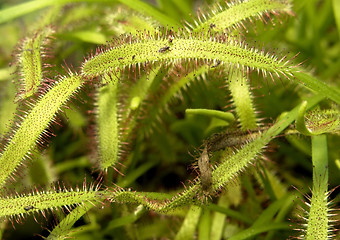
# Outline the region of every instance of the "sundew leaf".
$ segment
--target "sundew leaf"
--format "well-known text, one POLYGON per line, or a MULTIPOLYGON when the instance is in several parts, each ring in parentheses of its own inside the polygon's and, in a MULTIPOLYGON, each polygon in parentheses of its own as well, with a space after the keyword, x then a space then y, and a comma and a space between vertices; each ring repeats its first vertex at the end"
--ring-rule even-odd
MULTIPOLYGON (((261 135, 253 141, 247 144, 234 155, 227 159, 222 163, 214 170, 212 175, 213 183, 212 188, 214 192, 223 186, 234 177, 248 165, 257 155, 261 153, 263 147, 267 145, 272 139, 274 137, 286 128, 287 128, 292 121, 296 118, 298 114, 299 106, 288 113, 281 119, 261 135)), ((308 108, 314 105, 322 99, 319 95, 309 101, 308 108)))
POLYGON ((218 62, 231 68, 234 67, 240 68, 242 72, 247 73, 251 70, 262 71, 263 75, 273 77, 275 76, 288 78, 306 87, 327 97, 340 104, 340 97, 339 90, 331 87, 297 68, 291 65, 289 60, 285 61, 285 56, 280 59, 275 56, 256 49, 234 40, 230 39, 224 35, 217 38, 210 36, 195 35, 186 36, 186 32, 178 33, 170 32, 163 35, 159 33, 153 36, 146 33, 140 35, 117 39, 107 49, 88 59, 82 65, 82 74, 87 77, 92 77, 125 69, 125 68, 137 65, 139 69, 142 66, 157 62, 176 63, 183 61, 201 61, 218 62))
POLYGON ((312 136, 312 151, 313 173, 313 187, 312 196, 310 204, 310 208, 308 216, 306 234, 304 238, 308 240, 319 239, 329 239, 329 224, 330 220, 328 218, 329 213, 328 202, 328 158, 327 141, 327 137, 324 133, 323 135, 312 136))
POLYGON ((85 214, 94 206, 92 203, 87 202, 78 206, 70 213, 52 230, 47 238, 47 240, 63 240, 68 237, 71 232, 71 229, 75 222, 85 214))
POLYGON ((46 45, 47 39, 54 31, 49 27, 45 27, 45 28, 36 32, 33 37, 28 37, 24 40, 20 50, 19 59, 20 66, 20 70, 23 76, 21 80, 23 87, 21 91, 22 98, 26 98, 33 95, 37 90, 43 78, 43 57, 46 53, 43 52, 44 45, 46 45))
POLYGON ((92 189, 86 189, 73 191, 63 190, 52 190, 45 192, 40 192, 24 195, 13 196, 5 197, 0 197, 0 218, 11 218, 11 219, 24 217, 29 214, 38 213, 42 213, 44 217, 47 210, 57 210, 64 206, 65 207, 69 207, 87 202, 92 202, 92 204, 101 200, 111 192, 103 191, 98 191, 97 186, 92 189))
POLYGON ((117 163, 119 156, 119 148, 121 140, 119 134, 118 112, 117 99, 117 82, 112 82, 114 83, 109 83, 105 86, 101 87, 98 94, 97 123, 98 123, 97 132, 99 148, 99 157, 100 167, 103 171, 109 167, 113 166, 117 163))
POLYGON ((20 125, 6 146, 2 150, 0 158, 0 187, 4 185, 8 177, 15 172, 16 169, 24 158, 28 157, 29 151, 40 141, 39 139, 42 135, 47 134, 44 130, 48 127, 61 107, 79 88, 82 85, 83 81, 81 77, 76 75, 72 75, 68 77, 65 77, 55 84, 46 94, 41 96, 39 100, 35 105, 22 119, 23 119, 20 125))
MULTIPOLYGON (((212 185, 210 191, 210 195, 222 188, 229 182, 241 171, 251 163, 251 162, 273 138, 281 132, 291 124, 297 116, 300 106, 298 106, 280 118, 281 119, 260 136, 246 145, 228 159, 223 160, 224 162, 214 168, 212 172, 212 185)), ((115 191, 110 199, 112 202, 142 204, 149 209, 157 212, 164 213, 171 211, 190 204, 199 204, 199 197, 202 193, 201 181, 198 178, 192 185, 186 188, 186 190, 171 198, 160 202, 151 196, 140 193, 122 190, 115 191)), ((260 232, 275 229, 286 228, 288 224, 275 223, 273 226, 264 226, 260 232)), ((307 109, 308 109, 314 106, 324 98, 321 96, 316 96, 308 101, 307 109)), ((159 194, 159 196, 163 196, 165 194, 159 194)))
POLYGON ((125 39, 117 39, 107 50, 100 53, 84 62, 82 66, 82 74, 87 77, 93 77, 119 70, 136 64, 140 65, 146 63, 162 62, 177 63, 183 60, 199 60, 214 61, 218 60, 220 64, 225 64, 230 67, 234 66, 242 69, 246 72, 251 69, 255 69, 264 73, 286 76, 291 76, 291 66, 288 61, 284 62, 283 59, 279 60, 263 52, 259 52, 255 49, 248 48, 241 43, 236 41, 232 41, 225 35, 217 39, 207 36, 192 35, 189 37, 185 37, 185 33, 181 34, 160 36, 159 32, 155 37, 146 33, 138 36, 130 36, 125 39))
POLYGON ((340 128, 340 114, 339 110, 332 109, 324 110, 315 110, 311 111, 306 114, 306 100, 301 106, 299 110, 299 114, 296 123, 296 127, 299 132, 303 134, 308 136, 312 136, 319 135, 325 133, 332 133, 339 134, 340 128))
POLYGON ((281 12, 291 13, 291 0, 249 0, 247 1, 236 1, 228 3, 216 4, 216 6, 211 8, 211 12, 198 14, 198 18, 195 22, 196 26, 192 27, 192 31, 201 32, 216 32, 223 31, 232 27, 235 28, 243 26, 244 27, 243 23, 246 19, 258 18, 263 21, 264 16, 269 16, 269 13, 277 14, 281 12))
POLYGON ((17 68, 20 76, 20 83, 21 87, 19 94, 18 93, 19 98, 23 99, 31 96, 37 92, 38 88, 43 80, 48 64, 44 63, 45 60, 52 57, 50 53, 49 46, 55 30, 52 26, 57 17, 59 12, 60 12, 61 6, 57 5, 57 6, 49 8, 49 11, 46 11, 43 17, 42 17, 31 25, 32 33, 23 39, 18 49, 17 60, 18 64, 17 68))
POLYGON ((246 131, 244 130, 251 129, 256 129, 257 125, 256 116, 252 97, 247 80, 243 74, 239 69, 235 69, 230 71, 228 79, 228 86, 232 96, 232 99, 235 105, 237 114, 241 125, 241 130, 246 131))
POLYGON ((340 111, 335 109, 331 109, 317 110, 318 109, 310 111, 306 114, 306 120, 305 122, 306 126, 313 134, 314 135, 326 133, 335 134, 340 134, 340 111))

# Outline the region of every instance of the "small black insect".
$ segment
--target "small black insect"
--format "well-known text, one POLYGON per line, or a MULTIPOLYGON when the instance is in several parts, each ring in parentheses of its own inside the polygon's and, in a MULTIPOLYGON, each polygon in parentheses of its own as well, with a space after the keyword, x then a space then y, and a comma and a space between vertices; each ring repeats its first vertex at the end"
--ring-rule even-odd
POLYGON ((222 61, 218 60, 215 62, 217 63, 212 66, 211 67, 211 68, 215 68, 219 66, 221 62, 222 61))
POLYGON ((209 29, 215 28, 217 26, 215 24, 211 23, 209 27, 211 28, 209 29))
POLYGON ((170 47, 168 46, 167 46, 160 48, 158 51, 158 52, 163 53, 170 50, 170 47))
POLYGON ((35 208, 34 206, 27 206, 23 208, 25 209, 23 210, 27 211, 31 210, 35 208))
POLYGON ((135 55, 133 55, 132 58, 133 61, 135 59, 135 55))
POLYGON ((123 57, 119 57, 118 60, 123 60, 123 57))

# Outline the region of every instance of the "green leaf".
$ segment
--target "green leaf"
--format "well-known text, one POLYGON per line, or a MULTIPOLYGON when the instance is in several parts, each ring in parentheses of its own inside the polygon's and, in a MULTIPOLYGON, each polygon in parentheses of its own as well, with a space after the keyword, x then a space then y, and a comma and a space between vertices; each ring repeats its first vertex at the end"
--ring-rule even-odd
POLYGON ((229 123, 233 122, 234 120, 234 116, 232 113, 215 110, 207 109, 186 109, 186 114, 192 114, 206 116, 212 118, 217 118, 225 121, 229 123))
POLYGON ((314 110, 309 112, 305 116, 306 110, 306 106, 307 102, 306 101, 301 105, 296 123, 296 127, 299 132, 307 136, 313 136, 325 133, 339 134, 340 130, 340 110, 314 110))
POLYGON ((266 223, 266 224, 259 226, 255 227, 251 227, 238 233, 235 235, 229 238, 229 240, 241 240, 256 236, 261 233, 267 232, 273 230, 278 230, 289 229, 290 227, 290 223, 266 223))
POLYGON ((296 78, 297 78, 297 82, 301 81, 302 85, 322 95, 323 96, 332 100, 338 104, 340 104, 340 92, 337 88, 329 86, 323 82, 307 73, 300 71, 294 71, 293 73, 296 78))
POLYGON ((338 31, 339 37, 340 39, 340 1, 336 0, 332 0, 333 6, 333 10, 336 23, 338 31))
POLYGON ((24 88, 21 90, 22 98, 30 97, 36 92, 43 79, 43 57, 42 57, 46 43, 47 39, 54 31, 49 27, 45 26, 45 28, 36 32, 33 37, 28 37, 24 40, 20 50, 21 50, 19 57, 20 67, 19 69, 21 70, 23 76, 22 81, 24 88))
POLYGON ((194 21, 198 25, 192 30, 199 32, 208 32, 212 31, 215 32, 223 31, 232 27, 244 27, 243 22, 244 20, 248 19, 252 20, 254 17, 261 19, 265 14, 268 16, 270 12, 276 13, 282 12, 291 13, 291 0, 273 0, 269 1, 263 0, 250 0, 248 1, 236 1, 229 3, 225 2, 225 4, 217 4, 213 9, 210 14, 199 16, 199 20, 194 21))
POLYGON ((0 24, 25 15, 44 8, 49 6, 62 5, 69 3, 80 2, 110 2, 110 0, 51 0, 47 1, 43 0, 35 0, 16 5, 0 10, 0 24))
POLYGON ((23 159, 27 157, 28 152, 40 141, 39 137, 44 134, 44 130, 48 127, 58 111, 80 87, 83 83, 82 78, 76 75, 71 75, 70 77, 66 77, 54 85, 45 95, 41 96, 39 100, 27 115, 24 117, 20 126, 3 150, 0 157, 0 186, 4 185, 7 178, 16 171, 15 170, 20 164, 23 159))
POLYGON ((191 206, 184 220, 180 229, 175 238, 175 240, 193 240, 194 238, 194 234, 197 227, 198 222, 202 211, 200 207, 195 206, 191 206))
POLYGON ((329 232, 330 225, 329 227, 328 211, 329 213, 328 204, 328 158, 327 141, 327 137, 324 133, 323 135, 312 136, 312 151, 313 173, 313 188, 308 219, 307 222, 306 236, 305 236, 307 240, 322 239, 329 239, 329 232))
POLYGON ((253 102, 253 98, 249 88, 249 85, 242 71, 238 69, 230 71, 228 79, 229 84, 228 86, 232 96, 233 101, 236 107, 236 112, 239 118, 241 126, 241 130, 256 129, 257 127, 257 123, 254 105, 253 102))
MULTIPOLYGON (((225 220, 227 216, 225 213, 215 212, 213 217, 212 222, 211 229, 210 240, 220 240, 222 237, 225 224, 227 224, 227 221, 225 220)), ((228 196, 226 192, 225 191, 221 197, 220 197, 218 201, 218 205, 223 207, 227 207, 230 205, 228 200, 228 196)))
POLYGON ((73 39, 84 42, 96 44, 105 44, 107 40, 105 35, 101 33, 95 31, 91 31, 90 30, 86 31, 76 31, 68 33, 64 33, 60 35, 62 37, 68 39, 73 39))
POLYGON ((110 167, 113 167, 117 164, 119 156, 119 152, 121 141, 119 133, 118 113, 117 98, 117 82, 112 82, 104 86, 99 89, 98 97, 97 120, 97 133, 99 152, 99 156, 100 168, 104 170, 110 167))
POLYGON ((0 217, 16 217, 23 216, 34 213, 39 212, 44 214, 46 210, 55 210, 60 209, 64 206, 71 206, 77 204, 81 204, 84 202, 95 202, 100 200, 111 192, 100 192, 95 188, 93 189, 86 189, 74 191, 60 190, 53 190, 45 192, 39 192, 18 197, 16 196, 0 197, 0 217))
POLYGON ((207 60, 212 61, 216 60, 231 67, 238 67, 247 72, 252 68, 272 76, 274 75, 291 76, 291 67, 288 63, 270 56, 263 51, 259 52, 255 49, 251 49, 236 41, 231 41, 226 36, 219 39, 214 39, 209 36, 192 35, 189 39, 184 33, 177 36, 174 32, 170 42, 169 36, 151 35, 145 34, 118 39, 109 46, 107 50, 85 61, 82 66, 82 74, 87 77, 92 77, 101 75, 107 73, 115 72, 135 64, 141 64, 153 62, 179 62, 185 60, 207 60))
POLYGON ((205 208, 203 208, 198 228, 198 240, 208 240, 210 239, 210 235, 211 229, 210 230, 211 220, 211 215, 209 210, 205 208))
POLYGON ((130 213, 130 215, 117 218, 109 222, 108 226, 106 227, 105 231, 108 235, 114 229, 120 227, 133 223, 139 219, 146 211, 146 210, 143 205, 139 205, 131 215, 130 213))
POLYGON ((149 4, 141 1, 139 0, 117 0, 121 3, 141 13, 152 17, 157 20, 165 26, 172 27, 176 27, 180 24, 179 23, 173 19, 162 13, 160 11, 149 4))
POLYGON ((85 214, 93 207, 92 203, 87 202, 80 205, 73 209, 72 212, 67 215, 51 232, 47 238, 47 240, 63 240, 69 237, 69 234, 74 232, 71 229, 75 222, 85 214))

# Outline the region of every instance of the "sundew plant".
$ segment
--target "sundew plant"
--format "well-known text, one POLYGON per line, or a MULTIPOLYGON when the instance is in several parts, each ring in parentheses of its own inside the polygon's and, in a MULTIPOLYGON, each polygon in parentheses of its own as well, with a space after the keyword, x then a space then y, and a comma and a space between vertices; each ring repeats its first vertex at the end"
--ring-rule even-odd
POLYGON ((158 0, 154 1, 128 0, 52 0, 16 1, 2 0, 0 4, 0 143, 0 236, 4 239, 193 239, 206 240, 229 239, 235 240, 248 239, 339 239, 338 186, 340 182, 340 80, 340 0, 334 0, 205 0, 158 0))

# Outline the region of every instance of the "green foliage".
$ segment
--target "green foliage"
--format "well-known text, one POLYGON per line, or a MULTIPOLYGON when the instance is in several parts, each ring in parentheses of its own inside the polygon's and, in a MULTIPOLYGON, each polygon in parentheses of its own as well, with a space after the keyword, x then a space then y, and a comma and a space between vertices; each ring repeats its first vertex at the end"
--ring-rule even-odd
POLYGON ((83 82, 80 76, 71 76, 63 78, 52 87, 50 91, 46 92, 38 101, 32 109, 23 118, 19 128, 14 132, 13 136, 4 148, 0 158, 1 165, 0 182, 0 186, 4 186, 7 178, 14 173, 16 169, 21 162, 34 147, 37 142, 43 144, 44 139, 44 135, 48 135, 48 132, 45 130, 52 121, 53 123, 53 119, 60 108, 70 97, 73 94, 77 91, 83 82))
POLYGON ((327 139, 325 135, 321 135, 317 136, 312 136, 312 148, 313 170, 313 187, 311 203, 311 207, 308 218, 306 235, 306 239, 328 239, 329 225, 328 215, 329 210, 327 204, 328 206, 328 191, 327 187, 328 183, 328 170, 327 172, 328 164, 327 139))
POLYGON ((82 239, 282 239, 296 236, 305 239, 332 239, 339 232, 333 223, 338 217, 332 206, 336 193, 329 190, 339 185, 339 106, 340 102, 339 77, 340 51, 338 1, 323 2, 295 0, 237 0, 230 2, 158 0, 155 5, 139 0, 65 0, 43 1, 37 0, 15 5, 5 2, 0 4, 0 29, 12 38, 0 39, 0 122, 0 218, 2 222, 0 234, 3 239, 18 239, 33 235, 39 231, 30 232, 31 215, 40 225, 49 227, 49 232, 40 231, 40 235, 48 239, 65 239, 71 237, 82 239), (14 84, 10 81, 14 67, 6 67, 10 61, 16 66, 14 84), (51 227, 49 211, 56 217, 57 223, 51 227), (297 208, 296 196, 307 204, 297 208), (26 231, 16 231, 19 222, 26 231), (189 17, 197 8, 197 17, 189 17))
POLYGON ((100 168, 105 169, 109 167, 114 165, 117 161, 120 141, 118 121, 117 96, 117 84, 113 83, 110 83, 105 86, 101 87, 98 94, 98 124, 98 137, 100 157, 100 168))

